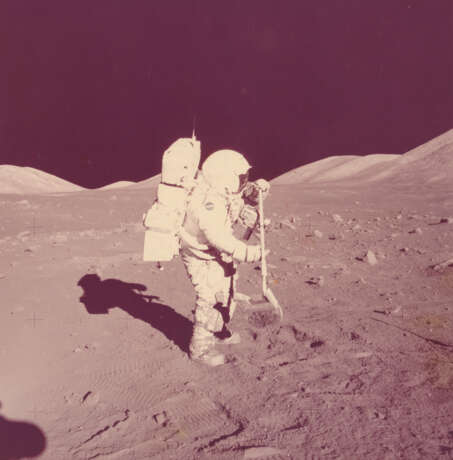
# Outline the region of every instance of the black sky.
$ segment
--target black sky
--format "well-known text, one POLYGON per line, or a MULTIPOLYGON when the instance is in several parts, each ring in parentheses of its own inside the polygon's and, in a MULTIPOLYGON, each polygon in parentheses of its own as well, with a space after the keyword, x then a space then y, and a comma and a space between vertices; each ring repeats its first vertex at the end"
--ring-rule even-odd
POLYGON ((0 7, 0 164, 29 165, 90 188, 121 180, 140 180, 159 173, 161 154, 175 138, 191 135, 194 116, 204 156, 219 148, 235 148, 246 154, 258 175, 269 178, 287 170, 327 156, 342 154, 402 153, 453 127, 453 0, 273 0, 126 0, 2 0, 0 7))

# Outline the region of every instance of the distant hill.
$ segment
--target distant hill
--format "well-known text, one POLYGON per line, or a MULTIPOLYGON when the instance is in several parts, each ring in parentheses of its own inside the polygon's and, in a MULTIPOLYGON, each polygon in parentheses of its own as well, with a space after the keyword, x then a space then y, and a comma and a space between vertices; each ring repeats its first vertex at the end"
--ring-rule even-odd
POLYGON ((127 187, 131 185, 136 184, 136 182, 130 181, 118 181, 113 183, 112 183, 99 188, 96 190, 108 190, 122 188, 127 187))
POLYGON ((137 189, 150 188, 157 187, 157 186, 160 182, 161 178, 161 174, 160 173, 157 175, 152 177, 136 183, 131 186, 131 188, 137 189))
POLYGON ((401 155, 387 154, 375 154, 363 156, 348 155, 342 156, 333 156, 296 168, 273 179, 272 183, 277 185, 301 183, 317 183, 347 181, 351 183, 384 180, 389 180, 401 182, 434 183, 446 182, 453 183, 453 129, 401 155))
POLYGON ((30 167, 25 167, 9 165, 0 165, 0 193, 13 194, 34 194, 58 192, 71 192, 85 190, 79 186, 50 174, 30 167))

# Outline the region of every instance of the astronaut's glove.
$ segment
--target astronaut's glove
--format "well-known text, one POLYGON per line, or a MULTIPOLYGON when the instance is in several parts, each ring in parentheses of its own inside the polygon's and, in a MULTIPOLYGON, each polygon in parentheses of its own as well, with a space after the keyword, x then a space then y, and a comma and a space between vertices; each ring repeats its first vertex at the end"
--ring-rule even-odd
POLYGON ((258 216, 258 211, 252 206, 248 204, 246 204, 242 209, 240 213, 239 218, 240 222, 246 227, 249 228, 253 228, 257 224, 258 216))
POLYGON ((258 206, 259 196, 260 189, 263 193, 263 199, 267 198, 270 188, 270 183, 264 179, 258 179, 257 181, 248 183, 244 190, 243 194, 244 200, 247 204, 254 206, 258 206))
POLYGON ((270 183, 266 180, 261 178, 254 182, 254 183, 257 188, 262 191, 265 196, 269 193, 270 187, 270 183))

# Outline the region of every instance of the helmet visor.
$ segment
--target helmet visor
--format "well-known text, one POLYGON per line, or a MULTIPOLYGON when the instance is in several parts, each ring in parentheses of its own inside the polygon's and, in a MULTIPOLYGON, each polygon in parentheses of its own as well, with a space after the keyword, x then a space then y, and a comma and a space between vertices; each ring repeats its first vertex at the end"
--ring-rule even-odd
POLYGON ((249 176, 249 171, 246 172, 246 173, 239 175, 239 185, 238 192, 240 192, 244 189, 248 182, 249 176))

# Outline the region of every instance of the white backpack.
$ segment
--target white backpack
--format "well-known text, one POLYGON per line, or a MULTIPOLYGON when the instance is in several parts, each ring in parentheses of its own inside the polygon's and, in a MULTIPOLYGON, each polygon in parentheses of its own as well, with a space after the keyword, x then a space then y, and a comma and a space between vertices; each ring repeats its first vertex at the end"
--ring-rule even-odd
POLYGON ((195 178, 198 170, 200 159, 200 143, 193 134, 192 138, 179 138, 163 153, 161 182, 158 186, 156 200, 144 216, 143 223, 145 227, 143 261, 169 261, 179 253, 179 232, 184 221, 189 196, 195 184, 195 178))

